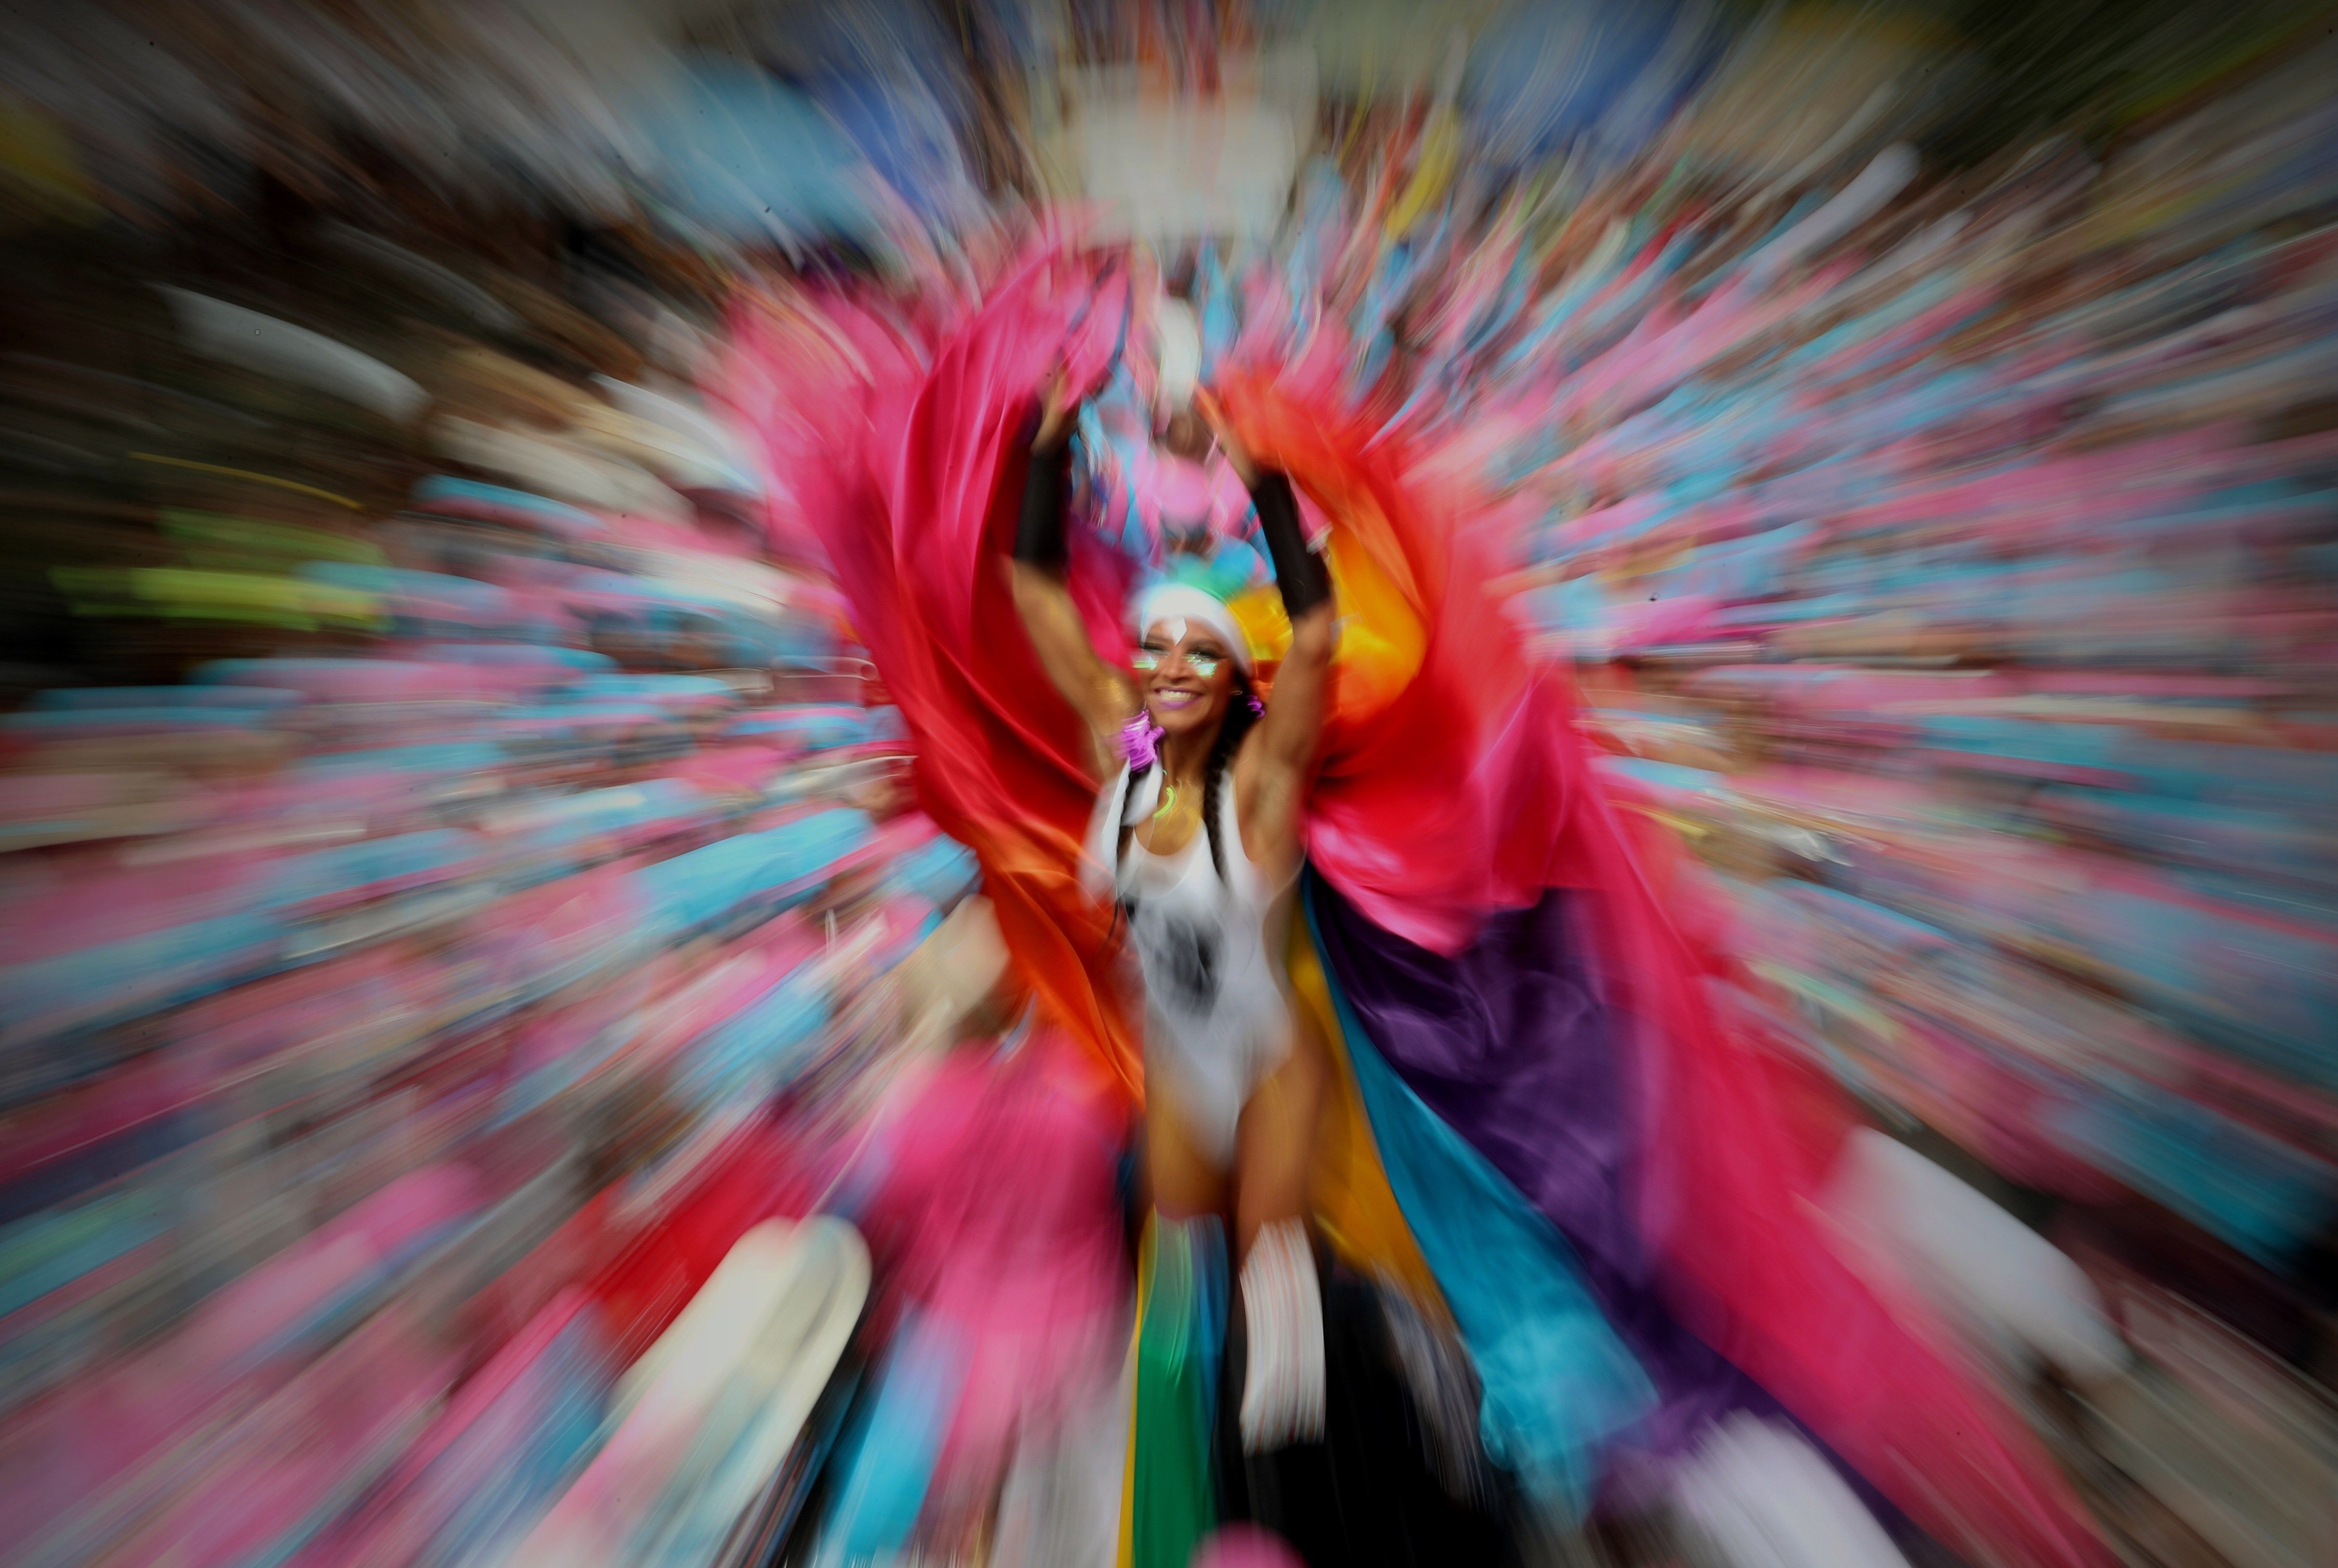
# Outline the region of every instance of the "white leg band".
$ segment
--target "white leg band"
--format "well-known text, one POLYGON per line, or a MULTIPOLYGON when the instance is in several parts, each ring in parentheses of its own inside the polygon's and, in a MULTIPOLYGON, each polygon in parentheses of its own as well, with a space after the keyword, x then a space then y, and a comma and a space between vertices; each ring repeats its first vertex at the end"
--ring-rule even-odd
POLYGON ((1294 1219, 1277 1221, 1261 1229, 1243 1266, 1241 1282, 1247 1340, 1247 1355, 1240 1418, 1244 1452, 1256 1453, 1322 1437, 1325 1422, 1325 1352, 1321 1296, 1312 1251, 1302 1222, 1294 1219))

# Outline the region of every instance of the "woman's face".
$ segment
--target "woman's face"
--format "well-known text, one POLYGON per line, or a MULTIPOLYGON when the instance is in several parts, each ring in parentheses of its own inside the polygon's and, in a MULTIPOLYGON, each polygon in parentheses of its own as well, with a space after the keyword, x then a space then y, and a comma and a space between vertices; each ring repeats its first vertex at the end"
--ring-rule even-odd
POLYGON ((1148 626, 1132 660, 1146 712, 1168 737, 1213 731, 1222 719, 1235 686, 1236 662, 1218 632, 1199 623, 1175 619, 1148 626))

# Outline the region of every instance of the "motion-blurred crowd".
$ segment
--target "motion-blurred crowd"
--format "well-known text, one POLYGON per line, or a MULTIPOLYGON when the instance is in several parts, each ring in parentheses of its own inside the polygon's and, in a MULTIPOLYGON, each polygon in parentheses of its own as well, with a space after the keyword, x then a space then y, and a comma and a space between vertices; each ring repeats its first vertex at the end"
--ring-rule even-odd
MULTIPOLYGON (((0 24, 0 1540, 25 1563, 741 1563, 906 1551, 1067 1563, 1114 1529, 1050 1487, 1122 1441, 1106 1428, 1037 1453, 951 1411, 962 1386, 910 1350, 984 1332, 986 1289, 1046 1288, 1096 1340, 973 1364, 1072 1388, 1125 1336, 1119 1259, 1049 1255, 1124 1180, 1091 1107, 1036 1074, 968 1083, 938 1048, 988 1020, 974 862, 916 810, 902 732, 769 462, 737 416, 730 323, 846 279, 907 316, 969 295, 1048 202, 1100 196, 1113 105, 1255 101, 1298 127, 1284 189, 1253 232, 1152 235, 1191 288, 1212 355, 1274 316, 1341 315, 1355 395, 1467 466, 1513 572, 1511 612, 1576 670, 1616 787, 1694 853, 1677 904, 1733 960, 1707 982, 1754 1038, 1840 1083, 1890 1136, 1856 1144, 1840 1176, 1842 1245, 1950 1310, 2132 1563, 2319 1568, 2338 1555, 2338 92, 2330 17, 2263 5, 1760 9, 1717 5, 481 4, 217 2, 27 9, 0 24), (1058 1139, 1076 1191, 991 1194, 1033 1230, 983 1216, 985 1138, 1058 1139), (2029 1227, 1960 1221, 1967 1199, 2029 1227)), ((1720 1504, 1680 1527, 1718 1562, 1753 1562, 1720 1504)), ((1610 1534, 1565 1549, 1654 1562, 1678 1544, 1610 1534)))

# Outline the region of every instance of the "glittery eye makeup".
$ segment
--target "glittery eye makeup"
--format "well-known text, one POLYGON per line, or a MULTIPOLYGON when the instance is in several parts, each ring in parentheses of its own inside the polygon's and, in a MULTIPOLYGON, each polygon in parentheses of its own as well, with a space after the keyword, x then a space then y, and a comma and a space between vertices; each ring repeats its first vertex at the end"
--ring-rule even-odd
MULTIPOLYGON (((1187 666, 1197 678, 1205 681, 1212 679, 1225 662, 1227 656, 1213 649, 1186 652, 1182 655, 1187 666)), ((1130 657, 1131 669, 1141 673, 1150 673, 1159 669, 1172 655, 1174 650, 1149 643, 1137 648, 1130 657)))

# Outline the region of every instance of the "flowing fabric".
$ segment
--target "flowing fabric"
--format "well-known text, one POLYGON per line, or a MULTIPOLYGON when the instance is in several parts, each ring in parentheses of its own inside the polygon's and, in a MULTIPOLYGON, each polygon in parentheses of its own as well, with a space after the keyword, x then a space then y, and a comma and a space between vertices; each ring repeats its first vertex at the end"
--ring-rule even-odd
POLYGON ((1656 1296, 1654 1263, 1626 1204, 1633 1144, 1618 1018, 1601 1000, 1583 936, 1584 892, 1552 888, 1533 907, 1493 916, 1471 947, 1450 960, 1370 924, 1334 887, 1311 875, 1308 904, 1322 967, 1333 975, 1354 1028, 1427 1111, 1465 1138, 1503 1180, 1571 1241, 1585 1285, 1661 1395, 1639 1443, 1666 1457, 1685 1453, 1710 1423, 1737 1408, 1767 1404, 1744 1376, 1683 1327, 1656 1296))
MULTIPOLYGON (((1606 801, 1587 791, 1581 819, 1586 856, 1605 894, 1601 948, 1629 1015, 1641 1163, 1634 1209, 1658 1254, 1669 1301, 1698 1335, 1754 1379, 1919 1523, 1966 1554, 2040 1564, 2103 1563, 2107 1555, 2067 1483, 2011 1409, 1951 1360, 1938 1326, 1901 1320, 1829 1244, 1818 1220, 1821 1182, 1763 1053, 1720 1032, 1702 988, 1710 960, 1668 919, 1648 870, 1670 871, 1669 848, 1644 818, 1629 833, 1606 801)), ((1675 893, 1674 906, 1692 907, 1685 892, 1675 893)))
MULTIPOLYGON (((1455 523, 1471 498, 1415 485, 1427 462, 1299 385, 1254 375, 1230 379, 1221 399, 1255 459, 1286 473, 1334 523, 1329 551, 1344 619, 1333 701, 1311 799, 1310 862, 1370 926, 1449 958, 1467 951, 1498 912, 1534 907, 1549 887, 1591 889, 1600 915, 1595 962, 1622 1058, 1624 1214, 1650 1252, 1665 1302, 1705 1342, 1746 1373, 1930 1531, 1973 1555, 2041 1565, 2101 1563, 2104 1550, 2068 1489, 2010 1410, 1949 1361, 1928 1327, 1904 1323, 1831 1249, 1814 1217, 1817 1183, 1759 1054, 1720 1029, 1702 989, 1714 961, 1669 917, 1682 894, 1652 879, 1671 873, 1670 848, 1645 832, 1633 839, 1595 782, 1559 677, 1532 664, 1493 593, 1490 566, 1455 523)), ((1620 1236, 1611 1216, 1568 1204, 1566 1193, 1603 1159, 1596 1145, 1557 1138, 1544 1161, 1529 1159, 1533 1115, 1500 1093, 1464 1094, 1446 1093, 1462 1135, 1598 1237, 1620 1236)), ((1446 993, 1440 1026, 1479 1035, 1464 980, 1446 993)), ((1341 1019, 1362 1082, 1364 1028, 1351 1016, 1341 1019)), ((1374 1105, 1374 1132, 1393 1165, 1392 1141, 1374 1105)))
MULTIPOLYGON (((1604 1316, 1653 1384, 1657 1399, 1646 1420, 1621 1436, 1604 1480, 1626 1504, 1646 1500, 1638 1488, 1664 1473, 1621 1464, 1626 1451, 1671 1464, 1692 1455, 1719 1422, 1738 1416, 1798 1426, 1781 1404, 1686 1328, 1659 1295, 1653 1254, 1633 1227, 1626 1199, 1630 1173, 1629 1108, 1616 1014, 1601 1000, 1588 947, 1588 894, 1552 888, 1534 908, 1493 916, 1473 947, 1450 961, 1370 925, 1320 877, 1309 876, 1313 932, 1302 929, 1290 967, 1302 1009, 1331 1006, 1324 968, 1336 968, 1348 1014, 1404 1084, 1439 1118, 1465 1134, 1518 1195, 1555 1223, 1576 1249, 1577 1268, 1604 1316)), ((1899 1520, 1903 1513, 1848 1464, 1834 1456, 1864 1504, 1883 1520, 1899 1520)))
POLYGON ((1563 873, 1564 825, 1572 793, 1549 739, 1534 722, 1554 710, 1544 692, 1551 678, 1528 662, 1521 641, 1493 604, 1491 567, 1457 530, 1430 527, 1424 519, 1463 510, 1461 497, 1440 506, 1413 492, 1400 443, 1373 444, 1370 427, 1319 396, 1298 399, 1260 377, 1230 378, 1220 395, 1231 420, 1258 462, 1282 470, 1333 525, 1327 552, 1343 623, 1337 676, 1309 801, 1309 859, 1377 925, 1449 956, 1466 946, 1487 913, 1532 905, 1563 873))
POLYGON ((1130 1458, 1125 1492, 1122 1563, 1128 1568, 1183 1568, 1218 1522, 1211 1438, 1217 1418, 1217 1385, 1227 1308, 1228 1279, 1223 1233, 1213 1216, 1182 1222, 1156 1216, 1148 1226, 1141 1257, 1130 1458))
MULTIPOLYGON (((1476 1367, 1482 1387, 1480 1426, 1488 1453, 1518 1475, 1531 1495, 1576 1515, 1587 1504, 1605 1446, 1646 1416, 1655 1401, 1648 1381, 1584 1288, 1567 1240, 1475 1149, 1442 1121, 1380 1060, 1333 976, 1327 986, 1346 1055, 1367 1108, 1390 1182, 1434 1272, 1476 1367)), ((1309 878, 1308 925, 1317 926, 1316 884, 1309 878)))
MULTIPOLYGON (((730 401, 762 440, 790 497, 773 524, 799 537, 816 534, 915 745, 920 802, 943 830, 976 851, 1017 973, 1105 1078, 1131 1100, 1142 1099, 1141 1062, 1118 970, 1111 912, 1079 886, 1079 848, 1101 781, 1086 777, 1086 738, 1079 720, 1040 671, 1003 579, 1023 477, 1032 393, 1061 352, 1076 381, 1102 375, 1128 304, 1125 269, 1086 297, 1083 279, 1027 260, 929 358, 909 329, 848 299, 750 299, 735 315, 730 401)), ((1390 1192, 1351 1083, 1329 1095, 1312 1191, 1319 1218, 1343 1258, 1361 1272, 1402 1284, 1426 1313, 1442 1314, 1435 1286, 1390 1192)), ((1071 584, 1101 649, 1125 653, 1120 614, 1130 572, 1079 529, 1073 530, 1071 584)), ((1289 628, 1270 589, 1236 596, 1233 608, 1270 659, 1288 646, 1289 628)))
MULTIPOLYGON (((734 332, 761 395, 735 399, 755 421, 794 500, 789 514, 817 534, 915 745, 919 802, 945 832, 975 850, 1018 977, 1128 1098, 1142 1098, 1141 1062, 1113 956, 1111 916, 1077 883, 1078 848, 1095 801, 1084 722, 1046 680, 1018 620, 1003 572, 1026 464, 1035 391, 1086 320, 1086 277, 1044 257, 1025 262, 926 360, 917 342, 900 328, 845 300, 821 301, 819 330, 787 331, 766 312, 742 310, 734 332)), ((1076 540, 1072 582, 1093 628, 1115 625, 1127 576, 1102 549, 1076 540)))
POLYGON ((1399 1204, 1380 1152, 1358 1082, 1347 1056, 1342 1034, 1313 941, 1303 922, 1293 921, 1286 964, 1301 1026, 1311 1030, 1332 1062, 1312 1155, 1309 1198, 1317 1226, 1338 1254, 1354 1267, 1403 1289, 1425 1314, 1442 1324, 1450 1317, 1433 1272, 1399 1204))

